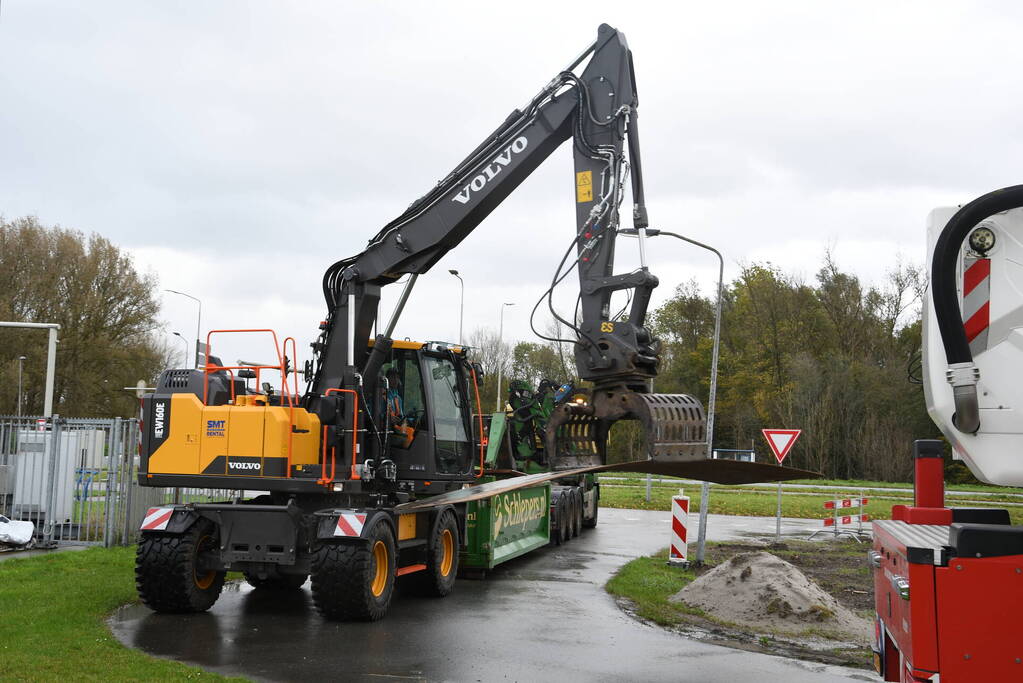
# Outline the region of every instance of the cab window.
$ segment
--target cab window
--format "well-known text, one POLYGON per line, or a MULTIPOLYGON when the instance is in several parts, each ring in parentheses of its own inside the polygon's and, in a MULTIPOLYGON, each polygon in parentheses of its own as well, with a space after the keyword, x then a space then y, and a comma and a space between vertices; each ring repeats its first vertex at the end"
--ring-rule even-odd
POLYGON ((469 468, 468 460, 471 447, 466 428, 466 416, 468 412, 463 396, 459 390, 459 377, 456 369, 449 359, 426 356, 424 360, 432 399, 435 447, 438 472, 451 474, 464 472, 469 468))

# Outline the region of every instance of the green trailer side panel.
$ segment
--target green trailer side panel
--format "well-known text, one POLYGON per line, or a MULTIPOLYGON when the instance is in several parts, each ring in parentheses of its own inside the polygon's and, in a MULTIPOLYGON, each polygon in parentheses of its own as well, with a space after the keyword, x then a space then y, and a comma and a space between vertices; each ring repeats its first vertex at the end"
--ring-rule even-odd
POLYGON ((546 483, 539 486, 515 490, 480 500, 467 503, 466 515, 467 525, 466 549, 461 558, 462 567, 490 569, 503 562, 548 544, 550 529, 550 507, 551 485, 546 483))

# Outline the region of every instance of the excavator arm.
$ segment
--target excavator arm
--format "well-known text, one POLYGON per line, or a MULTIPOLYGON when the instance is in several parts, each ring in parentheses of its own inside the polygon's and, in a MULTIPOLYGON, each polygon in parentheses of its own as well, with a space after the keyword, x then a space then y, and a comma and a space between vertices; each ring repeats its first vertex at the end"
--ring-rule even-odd
MULTIPOLYGON (((363 396, 378 396, 379 372, 392 347, 391 335, 414 283, 471 232, 560 145, 571 138, 575 169, 570 189, 577 212, 573 234, 544 296, 552 316, 573 332, 578 376, 593 387, 580 390, 555 410, 545 430, 545 449, 553 469, 604 466, 610 427, 619 420, 638 420, 646 437, 648 458, 665 462, 688 462, 707 458, 705 418, 701 402, 686 394, 651 394, 650 384, 658 369, 658 343, 645 324, 650 295, 659 282, 646 266, 644 247, 647 225, 637 123, 638 100, 631 52, 622 33, 605 24, 599 27, 596 40, 522 108, 512 112, 504 122, 432 189, 380 230, 362 252, 333 264, 324 275, 323 289, 329 312, 319 339, 313 345, 316 361, 305 403, 328 426, 339 412, 330 391, 356 387, 363 396), (622 204, 629 181, 633 200, 631 231, 639 238, 640 268, 625 274, 614 273, 615 242, 620 229, 622 204), (371 345, 369 337, 377 316, 381 287, 407 276, 405 287, 389 321, 371 345), (559 315, 552 303, 552 291, 575 270, 580 281, 576 311, 568 318, 559 315), (627 291, 629 309, 613 316, 610 307, 613 293, 627 291)), ((763 481, 763 474, 752 474, 749 481, 763 481)))
POLYGON ((552 281, 552 288, 576 268, 580 279, 579 316, 560 321, 576 333, 578 376, 598 385, 625 386, 643 391, 647 379, 656 375, 656 343, 644 326, 647 304, 657 280, 645 267, 625 275, 613 275, 615 241, 627 175, 631 173, 634 228, 641 232, 646 226, 637 129, 637 98, 631 54, 622 33, 605 24, 599 27, 597 40, 523 107, 515 111, 435 187, 377 233, 362 252, 333 264, 324 275, 323 288, 329 314, 320 338, 314 346, 318 360, 311 389, 317 395, 345 383, 346 369, 369 375, 368 341, 376 318, 381 286, 410 275, 402 300, 383 336, 388 338, 416 277, 426 272, 476 228, 516 187, 565 141, 572 138, 575 167, 573 195, 576 206, 575 234, 552 281), (613 291, 633 289, 628 319, 613 322, 609 309, 613 291), (572 71, 585 62, 581 75, 572 71))

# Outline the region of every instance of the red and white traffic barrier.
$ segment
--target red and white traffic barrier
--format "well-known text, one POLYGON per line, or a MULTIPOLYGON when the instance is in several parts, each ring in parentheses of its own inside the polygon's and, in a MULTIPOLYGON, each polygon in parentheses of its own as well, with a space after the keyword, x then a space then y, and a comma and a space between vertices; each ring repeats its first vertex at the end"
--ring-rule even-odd
POLYGON ((850 524, 854 521, 864 522, 869 520, 869 514, 859 514, 855 515, 848 515, 832 518, 827 518, 822 521, 825 527, 831 526, 844 525, 850 524))
POLYGON ((669 565, 688 566, 687 533, 689 506, 689 497, 682 495, 681 489, 678 495, 672 497, 672 521, 671 538, 669 554, 669 565))
POLYGON ((844 499, 828 501, 824 503, 824 509, 841 509, 850 508, 856 506, 862 507, 868 503, 869 498, 853 498, 851 499, 844 499))
MULTIPOLYGON (((841 534, 849 535, 857 538, 864 533, 863 523, 869 521, 870 516, 862 511, 869 501, 867 497, 860 497, 825 501, 823 505, 824 509, 833 511, 833 515, 822 520, 824 528, 830 527, 836 538, 841 534), (856 523, 856 530, 841 528, 846 525, 850 525, 856 523), (850 514, 853 507, 859 510, 854 514, 850 514)), ((820 533, 825 533, 825 529, 812 532, 810 538, 820 533)))

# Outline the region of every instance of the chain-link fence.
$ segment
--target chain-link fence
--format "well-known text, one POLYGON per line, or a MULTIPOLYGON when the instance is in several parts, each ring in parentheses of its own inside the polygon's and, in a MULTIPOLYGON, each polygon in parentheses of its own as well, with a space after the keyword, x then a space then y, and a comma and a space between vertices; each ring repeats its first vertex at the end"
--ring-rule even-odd
POLYGON ((205 489, 171 489, 139 486, 137 480, 138 465, 139 425, 136 419, 99 419, 24 417, 0 416, 0 514, 12 520, 29 521, 35 525, 35 543, 41 547, 63 544, 127 545, 135 542, 138 528, 148 508, 172 502, 204 502, 230 499, 229 491, 205 489))

